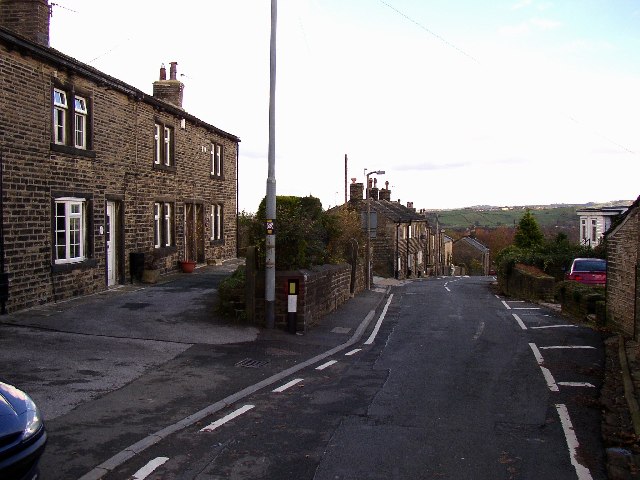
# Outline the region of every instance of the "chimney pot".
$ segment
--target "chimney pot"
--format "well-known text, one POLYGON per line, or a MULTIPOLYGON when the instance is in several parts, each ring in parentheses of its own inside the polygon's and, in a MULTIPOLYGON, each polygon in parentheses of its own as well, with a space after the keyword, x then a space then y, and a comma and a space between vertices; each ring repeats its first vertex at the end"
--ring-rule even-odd
POLYGON ((165 63, 163 63, 160 68, 160 73, 159 80, 166 80, 166 68, 164 64, 165 63))
POLYGON ((170 80, 177 80, 177 62, 170 62, 170 80))

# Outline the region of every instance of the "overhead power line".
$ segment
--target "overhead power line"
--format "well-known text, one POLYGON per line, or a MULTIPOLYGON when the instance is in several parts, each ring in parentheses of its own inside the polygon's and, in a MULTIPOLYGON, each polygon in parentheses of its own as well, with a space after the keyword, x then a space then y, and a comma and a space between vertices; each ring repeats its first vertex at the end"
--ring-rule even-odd
POLYGON ((467 57, 476 63, 481 64, 477 59, 443 37, 407 15, 393 6, 389 4, 383 0, 380 0, 382 4, 386 6, 395 12, 409 21, 413 23, 420 28, 436 38, 448 46, 454 49, 463 55, 467 57))

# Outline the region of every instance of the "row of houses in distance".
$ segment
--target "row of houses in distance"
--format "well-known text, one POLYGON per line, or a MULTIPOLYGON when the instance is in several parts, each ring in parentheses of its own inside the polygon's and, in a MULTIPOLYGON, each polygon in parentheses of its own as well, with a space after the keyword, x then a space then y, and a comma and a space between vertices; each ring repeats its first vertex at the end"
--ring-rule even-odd
POLYGON ((360 211, 363 226, 366 234, 366 218, 369 211, 371 255, 372 272, 376 275, 401 279, 413 277, 461 274, 467 273, 470 266, 477 265, 474 274, 489 275, 489 249, 476 240, 466 236, 455 241, 438 225, 429 225, 425 210, 417 211, 412 202, 408 202, 406 206, 397 201, 392 201, 388 181, 383 188, 378 188, 376 179, 369 179, 369 186, 365 189, 363 184, 351 178, 349 206, 360 211), (467 267, 461 269, 462 264, 467 267))

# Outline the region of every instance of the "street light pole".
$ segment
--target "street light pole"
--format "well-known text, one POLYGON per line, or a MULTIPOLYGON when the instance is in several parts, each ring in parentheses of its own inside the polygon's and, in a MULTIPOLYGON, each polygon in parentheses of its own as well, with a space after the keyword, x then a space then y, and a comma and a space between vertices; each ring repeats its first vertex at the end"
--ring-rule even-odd
POLYGON ((265 320, 266 328, 271 329, 275 328, 275 241, 276 201, 275 156, 275 97, 276 75, 276 36, 277 14, 277 0, 271 0, 271 26, 270 49, 270 85, 269 108, 269 133, 268 156, 268 171, 266 199, 266 229, 265 248, 266 252, 265 277, 265 320))
POLYGON ((367 290, 371 290, 371 264, 370 241, 370 210, 371 200, 370 195, 369 176, 373 174, 382 175, 386 173, 383 170, 373 171, 366 173, 367 169, 365 169, 366 182, 367 188, 367 213, 366 224, 367 228, 366 237, 366 248, 367 278, 366 282, 367 290))

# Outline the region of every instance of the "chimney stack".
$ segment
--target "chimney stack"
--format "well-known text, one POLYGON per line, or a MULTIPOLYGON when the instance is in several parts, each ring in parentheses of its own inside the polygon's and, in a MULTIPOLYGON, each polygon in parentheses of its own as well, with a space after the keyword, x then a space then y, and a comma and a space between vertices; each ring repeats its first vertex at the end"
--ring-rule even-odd
POLYGON ((357 202, 363 200, 363 183, 356 183, 356 178, 351 178, 352 183, 350 185, 350 202, 357 202))
POLYGON ((46 47, 49 47, 49 23, 51 10, 47 0, 0 0, 0 26, 9 30, 22 37, 46 47))
POLYGON ((382 200, 391 201, 391 192, 389 189, 389 183, 387 180, 385 183, 385 188, 381 189, 379 193, 379 199, 382 200))
POLYGON ((377 178, 374 178, 373 181, 373 185, 370 189, 370 194, 372 199, 374 200, 378 200, 379 198, 379 190, 377 186, 377 178))
POLYGON ((159 80, 153 83, 153 96, 158 99, 172 104, 179 108, 182 108, 184 85, 181 81, 177 80, 177 62, 170 62, 170 77, 168 81, 166 78, 166 69, 163 63, 160 69, 160 76, 159 80))

